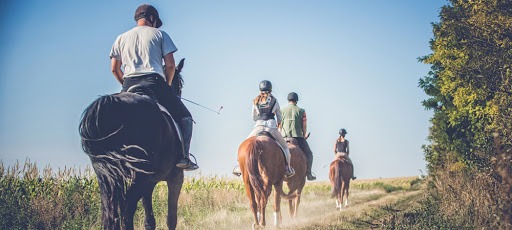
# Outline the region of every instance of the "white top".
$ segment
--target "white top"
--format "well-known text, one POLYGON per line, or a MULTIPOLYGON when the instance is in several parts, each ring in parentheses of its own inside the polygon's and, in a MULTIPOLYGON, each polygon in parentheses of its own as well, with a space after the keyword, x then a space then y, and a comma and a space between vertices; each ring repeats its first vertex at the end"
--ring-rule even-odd
POLYGON ((132 29, 118 36, 112 47, 110 54, 110 58, 115 58, 121 61, 124 66, 124 77, 132 77, 155 73, 160 74, 165 80, 165 77, 162 58, 167 54, 176 52, 177 48, 170 37, 167 33, 156 28, 148 26, 137 26, 132 29))

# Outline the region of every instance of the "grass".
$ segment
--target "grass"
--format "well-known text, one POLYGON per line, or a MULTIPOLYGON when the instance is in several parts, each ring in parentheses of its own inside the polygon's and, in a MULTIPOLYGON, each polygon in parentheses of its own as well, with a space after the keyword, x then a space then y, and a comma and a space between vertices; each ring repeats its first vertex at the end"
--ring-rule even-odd
MULTIPOLYGON (((93 172, 89 169, 74 169, 66 168, 53 171, 49 166, 39 170, 36 164, 28 161, 21 165, 19 163, 6 169, 0 161, 0 229, 101 229, 99 188, 93 172)), ((302 200, 298 219, 292 220, 287 217, 287 202, 283 201, 281 205, 284 219, 283 229, 327 229, 340 227, 344 229, 353 229, 365 221, 375 225, 375 219, 386 216, 385 208, 403 199, 407 207, 408 198, 423 191, 423 184, 414 177, 367 180, 356 180, 351 185, 350 208, 342 214, 334 208, 334 200, 330 199, 330 184, 326 182, 307 182, 301 197, 302 200)), ((214 177, 185 178, 179 202, 178 221, 178 229, 219 229, 248 228, 252 223, 252 216, 242 180, 238 178, 214 177)), ((167 199, 167 187, 164 181, 157 185, 153 197, 153 206, 158 229, 166 229, 167 199)), ((143 229, 144 213, 140 203, 135 216, 135 228, 143 229)), ((267 223, 272 224, 272 198, 267 207, 267 223)))

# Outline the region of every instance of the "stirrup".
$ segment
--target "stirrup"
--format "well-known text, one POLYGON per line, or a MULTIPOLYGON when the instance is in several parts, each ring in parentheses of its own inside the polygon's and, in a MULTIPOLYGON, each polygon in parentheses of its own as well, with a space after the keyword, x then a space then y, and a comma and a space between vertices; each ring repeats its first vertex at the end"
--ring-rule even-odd
POLYGON ((241 176, 241 171, 238 165, 234 167, 232 171, 232 174, 238 177, 241 176))
POLYGON ((178 163, 176 166, 180 168, 181 168, 186 171, 190 171, 198 169, 199 167, 196 162, 198 162, 197 161, 194 155, 190 153, 188 158, 184 158, 182 159, 187 161, 187 164, 182 164, 178 163), (193 162, 190 157, 191 155, 194 159, 194 161, 193 162))
POLYGON ((295 175, 295 170, 290 166, 284 166, 286 167, 285 170, 285 177, 288 178, 289 178, 295 175), (289 175, 286 175, 286 173, 289 169, 290 173, 289 175))

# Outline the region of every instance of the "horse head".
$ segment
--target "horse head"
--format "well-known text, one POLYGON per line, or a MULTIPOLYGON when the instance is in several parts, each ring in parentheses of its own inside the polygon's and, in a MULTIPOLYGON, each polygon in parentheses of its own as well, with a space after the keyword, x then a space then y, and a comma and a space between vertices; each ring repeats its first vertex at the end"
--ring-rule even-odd
POLYGON ((180 61, 176 67, 174 76, 172 81, 171 86, 176 93, 177 95, 181 97, 183 85, 184 85, 184 81, 181 75, 181 72, 183 68, 185 59, 184 58, 180 60, 180 61))

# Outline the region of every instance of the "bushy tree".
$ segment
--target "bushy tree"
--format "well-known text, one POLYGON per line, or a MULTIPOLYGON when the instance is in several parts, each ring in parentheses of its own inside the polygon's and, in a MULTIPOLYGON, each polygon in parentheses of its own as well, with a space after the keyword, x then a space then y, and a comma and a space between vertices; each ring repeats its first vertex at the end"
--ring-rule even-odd
MULTIPOLYGON (((430 42, 432 54, 419 58, 422 62, 431 66, 430 73, 419 81, 419 85, 429 97, 423 101, 424 108, 434 110, 429 136, 430 144, 424 147, 429 173, 434 177, 442 174, 447 178, 451 177, 460 180, 461 174, 467 180, 478 178, 490 178, 489 198, 482 204, 491 205, 502 212, 496 222, 505 219, 507 224, 512 224, 512 208, 511 204, 512 184, 512 84, 511 80, 512 74, 512 0, 450 0, 448 4, 441 9, 439 22, 432 25, 434 37, 430 42)), ((438 188, 438 193, 459 191, 451 185, 451 189, 442 190, 438 188)))
POLYGON ((487 0, 467 1, 460 1, 452 0, 449 5, 444 6, 440 13, 440 22, 433 24, 434 37, 430 43, 432 54, 419 58, 423 62, 432 66, 428 75, 420 79, 419 86, 431 97, 422 102, 425 108, 435 110, 430 135, 431 145, 426 146, 426 157, 431 170, 446 163, 443 156, 448 153, 457 155, 456 160, 466 165, 476 166, 482 168, 489 166, 491 158, 495 154, 493 137, 497 135, 509 135, 501 123, 510 121, 511 82, 512 48, 512 1, 487 0))

